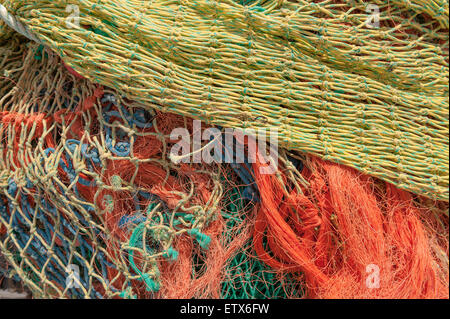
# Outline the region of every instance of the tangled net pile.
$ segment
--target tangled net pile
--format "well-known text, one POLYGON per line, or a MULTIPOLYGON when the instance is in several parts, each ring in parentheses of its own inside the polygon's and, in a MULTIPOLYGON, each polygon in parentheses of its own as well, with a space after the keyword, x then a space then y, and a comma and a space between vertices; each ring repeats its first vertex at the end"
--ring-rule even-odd
MULTIPOLYGON (((187 127, 192 131, 192 120, 175 115, 147 111, 140 105, 122 98, 114 92, 76 78, 67 71, 55 55, 35 45, 28 49, 13 39, 3 51, 6 55, 2 64, 10 76, 2 87, 1 116, 1 200, 2 250, 19 278, 24 281, 36 297, 153 297, 158 293, 165 297, 186 296, 220 297, 221 273, 225 263, 249 238, 248 222, 239 216, 246 212, 240 191, 234 180, 242 168, 206 167, 184 164, 177 165, 168 160, 167 154, 174 143, 169 136, 174 128, 187 127), (78 289, 66 287, 67 269, 74 264, 81 270, 78 289), (175 271, 181 274, 184 269, 188 277, 194 272, 194 278, 173 277, 175 271), (225 190, 238 192, 233 198, 224 198, 225 190), (229 205, 241 205, 233 209, 227 213, 229 205), (183 285, 170 281, 182 279, 183 285)), ((255 269, 263 276, 270 272, 261 264, 255 269)), ((273 286, 259 294, 278 294, 273 286)), ((240 259, 253 268, 247 256, 240 259)), ((235 275, 231 274, 228 280, 233 281, 235 275)))
MULTIPOLYGON (((449 298, 448 163, 448 1, 391 1, 389 5, 376 1, 390 15, 380 18, 380 30, 364 27, 364 2, 308 1, 77 1, 81 15, 81 28, 70 29, 65 23, 65 7, 74 1, 2 1, 4 6, 31 29, 43 44, 28 42, 0 21, 0 251, 7 263, 0 266, 0 274, 19 280, 38 298, 449 298), (181 139, 172 135, 173 129, 186 128, 192 136, 204 136, 208 127, 227 128, 279 128, 280 146, 276 172, 262 174, 269 145, 224 164, 215 152, 213 163, 173 162, 170 151, 181 139), (368 271, 377 269, 380 281, 373 287, 368 271), (200 131, 196 131, 196 120, 203 120, 200 131)), ((236 135, 232 145, 250 149, 251 137, 236 135)), ((234 154, 235 148, 222 144, 223 153, 234 154)))
POLYGON ((226 0, 135 0, 131 1, 5 0, 4 6, 22 22, 46 45, 61 56, 67 64, 88 79, 114 89, 130 98, 163 111, 190 117, 225 127, 278 129, 280 143, 283 147, 307 152, 351 167, 394 184, 400 188, 448 202, 448 0, 418 0, 374 1, 380 8, 379 28, 369 28, 367 24, 366 1, 303 1, 258 0, 250 1, 226 0), (66 10, 68 5, 76 5, 80 12, 79 27, 74 27, 66 10))

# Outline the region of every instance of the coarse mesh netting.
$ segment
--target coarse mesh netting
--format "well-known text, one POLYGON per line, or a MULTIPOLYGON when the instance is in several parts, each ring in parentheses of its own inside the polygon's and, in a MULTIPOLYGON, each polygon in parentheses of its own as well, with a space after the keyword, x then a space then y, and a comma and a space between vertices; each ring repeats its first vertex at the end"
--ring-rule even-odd
MULTIPOLYGON (((448 2, 391 1, 389 5, 376 1, 390 16, 382 15, 380 29, 370 30, 361 25, 366 17, 363 1, 350 2, 214 1, 114 1, 79 1, 82 29, 67 31, 60 16, 65 5, 73 1, 1 1, 47 42, 45 46, 25 41, 0 22, 0 264, 0 274, 21 282, 37 298, 448 298, 449 275, 448 176, 448 94, 448 2), (222 130, 227 127, 276 128, 281 135, 277 171, 262 174, 261 148, 246 153, 244 161, 203 163, 175 162, 170 151, 179 141, 172 130, 185 128, 191 139, 211 126, 222 130), (138 23, 143 32, 128 35, 127 42, 119 40, 132 24, 138 23), (368 270, 379 268, 379 287, 371 287, 368 270), (212 46, 214 55, 209 75, 205 74, 206 57, 212 46), (133 21, 136 11, 128 10, 142 4, 142 21, 133 21), (219 45, 206 41, 215 32, 219 45), (205 119, 198 132, 195 119, 205 119), (150 45, 158 45, 160 49, 151 51, 150 45)), ((235 135, 232 143, 247 148, 250 140, 235 135)), ((213 142, 203 138, 201 146, 213 142)))
POLYGON ((2 66, 7 77, 2 78, 0 106, 0 155, 0 190, 0 248, 9 265, 3 272, 23 281, 36 297, 102 298, 119 297, 259 297, 286 297, 289 292, 275 283, 286 278, 259 262, 250 246, 250 214, 252 192, 247 192, 247 199, 241 194, 248 185, 239 187, 239 164, 202 166, 197 164, 174 164, 167 157, 170 148, 176 141, 170 139, 171 129, 183 127, 192 129, 192 120, 176 115, 146 110, 139 104, 120 97, 112 91, 79 79, 70 74, 56 56, 37 45, 21 45, 17 37, 2 46, 2 66), (181 267, 187 267, 186 277, 173 278, 173 273, 181 267), (72 270, 79 273, 71 287, 66 280, 72 270), (185 290, 172 281, 182 278, 185 290))
POLYGON ((448 201, 448 177, 448 0, 346 1, 342 0, 312 1, 257 0, 253 1, 220 0, 155 0, 151 1, 47 0, 32 1, 3 0, 5 7, 80 74, 93 81, 115 89, 129 98, 168 112, 190 117, 225 127, 256 128, 278 128, 280 145, 288 149, 304 151, 334 162, 350 166, 410 191, 436 199, 448 201), (67 10, 67 5, 76 5, 80 15, 80 27, 76 27, 67 10), (377 6, 379 17, 373 22, 368 4, 377 6))

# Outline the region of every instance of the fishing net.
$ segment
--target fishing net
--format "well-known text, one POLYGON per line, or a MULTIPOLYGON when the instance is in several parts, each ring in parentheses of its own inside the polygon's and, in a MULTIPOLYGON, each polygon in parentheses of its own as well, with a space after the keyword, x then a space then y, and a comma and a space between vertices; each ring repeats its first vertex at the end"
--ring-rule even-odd
MULTIPOLYGON (((277 271, 273 269, 260 260, 253 249, 251 233, 249 233, 246 241, 229 261, 224 276, 221 293, 222 298, 240 299, 253 298, 268 298, 272 299, 277 298, 299 298, 304 296, 304 288, 303 283, 297 282, 296 277, 291 274, 277 271)), ((232 188, 228 197, 229 202, 227 206, 227 228, 231 230, 235 231, 235 224, 245 223, 245 219, 255 220, 249 211, 244 215, 240 212, 246 212, 245 207, 246 203, 241 194, 246 191, 238 188, 232 188)), ((234 237, 232 234, 227 234, 228 240, 234 237)))
MULTIPOLYGON (((38 43, 27 41, 0 21, 0 274, 18 282, 38 298, 448 298, 449 275, 448 212, 448 2, 374 1, 382 13, 379 28, 368 28, 364 1, 82 1, 1 1, 4 6, 36 34, 38 43), (184 128, 192 141, 213 126, 226 136, 225 127, 278 129, 280 144, 275 172, 261 174, 270 145, 249 152, 251 137, 233 136, 233 145, 219 144, 224 153, 212 155, 214 162, 191 162, 170 152, 181 140, 171 132, 184 128), (66 6, 76 4, 80 8, 80 29, 66 26, 66 6), (244 158, 233 157, 227 164, 221 156, 234 153, 238 145, 246 150, 244 158), (379 269, 378 286, 368 281, 368 269, 379 269)), ((200 142, 202 149, 216 141, 211 137, 200 142)))
POLYGON ((170 148, 176 141, 169 136, 174 128, 186 127, 192 132, 192 120, 181 116, 145 109, 139 104, 123 98, 112 91, 78 78, 70 73, 53 53, 36 44, 24 45, 15 37, 2 47, 4 73, 9 76, 2 79, 0 109, 1 170, 0 249, 8 263, 1 272, 26 284, 36 298, 61 297, 71 298, 228 297, 286 297, 283 286, 276 283, 285 277, 259 262, 251 246, 250 232, 252 200, 258 192, 248 184, 252 176, 248 164, 216 165, 204 167, 197 164, 175 164, 167 158, 170 148), (229 286, 244 284, 252 290, 246 292, 229 286), (186 270, 187 278, 172 276, 186 270))
POLYGON ((145 103, 165 112, 170 112, 226 127, 278 129, 280 145, 288 149, 301 150, 351 167, 394 184, 400 188, 441 200, 448 200, 448 0, 408 1, 302 1, 256 0, 252 1, 172 0, 143 1, 45 0, 33 1, 3 0, 4 6, 33 32, 38 39, 61 56, 66 63, 88 79, 112 88, 133 100, 145 103), (369 4, 376 5, 379 14, 376 26, 369 23, 372 19, 366 9, 369 4), (75 5, 80 16, 78 28, 67 10, 67 5, 75 5))
MULTIPOLYGON (((191 121, 178 116, 172 116, 145 110, 138 104, 124 100, 118 95, 82 80, 76 81, 53 54, 41 51, 40 56, 35 46, 27 52, 24 60, 14 60, 14 55, 6 57, 5 70, 15 72, 15 62, 23 63, 23 69, 11 74, 7 81, 15 82, 15 90, 2 91, 1 134, 1 216, 2 234, 8 235, 1 245, 2 252, 19 276, 32 289, 35 296, 108 297, 118 296, 132 286, 146 297, 159 290, 159 259, 176 259, 178 253, 172 246, 176 237, 188 234, 205 250, 211 239, 202 232, 217 211, 223 191, 216 172, 188 165, 174 166, 166 157, 171 141, 168 135, 172 127, 189 126, 191 121), (79 269, 79 289, 69 289, 65 281, 70 267, 79 269)), ((24 52, 17 46, 17 54, 24 52)), ((8 90, 8 84, 1 89, 8 90)))

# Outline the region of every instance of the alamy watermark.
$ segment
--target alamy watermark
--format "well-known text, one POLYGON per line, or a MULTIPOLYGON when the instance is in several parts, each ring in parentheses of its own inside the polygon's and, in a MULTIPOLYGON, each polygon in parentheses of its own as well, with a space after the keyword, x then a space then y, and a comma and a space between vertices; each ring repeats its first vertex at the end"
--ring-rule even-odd
POLYGON ((69 15, 66 19, 66 27, 69 28, 79 28, 80 26, 80 10, 78 5, 67 5, 65 11, 70 14, 69 15))
POLYGON ((370 264, 366 266, 366 273, 370 274, 366 277, 366 287, 370 289, 380 288, 380 269, 378 265, 374 264, 370 264))
POLYGON ((202 131, 201 126, 201 121, 194 120, 192 134, 185 128, 177 128, 172 131, 170 137, 173 140, 179 140, 171 148, 169 157, 173 163, 204 163, 209 164, 214 163, 245 163, 247 158, 247 163, 254 163, 258 160, 263 166, 260 167, 260 174, 272 174, 276 172, 278 167, 278 131, 276 128, 266 129, 250 129, 226 128, 222 131, 216 128, 208 128, 202 131), (203 146, 202 145, 205 141, 209 142, 203 146))
POLYGON ((67 271, 68 275, 66 278, 66 288, 77 288, 77 289, 81 287, 80 276, 80 270, 78 265, 73 264, 69 264, 66 268, 66 273, 67 271))
POLYGON ((377 5, 373 4, 368 4, 365 9, 366 13, 370 14, 366 20, 365 25, 370 28, 380 28, 380 9, 377 5))

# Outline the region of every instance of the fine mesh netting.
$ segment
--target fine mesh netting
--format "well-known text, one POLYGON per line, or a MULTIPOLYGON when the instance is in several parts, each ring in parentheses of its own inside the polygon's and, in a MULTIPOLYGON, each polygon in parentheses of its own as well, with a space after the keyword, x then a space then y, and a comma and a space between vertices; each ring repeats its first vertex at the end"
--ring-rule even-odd
MULTIPOLYGON (((167 160, 170 128, 191 124, 181 117, 154 113, 142 109, 140 105, 126 101, 108 91, 84 81, 73 82, 73 78, 52 54, 35 57, 35 47, 28 52, 24 62, 25 71, 9 78, 27 94, 14 94, 13 90, 2 94, 1 161, 2 209, 1 215, 2 233, 9 235, 2 243, 2 251, 18 273, 38 296, 75 296, 82 297, 117 296, 129 286, 141 289, 140 294, 147 296, 158 290, 160 280, 157 262, 161 259, 176 259, 178 252, 171 247, 176 237, 187 233, 203 247, 207 248, 210 238, 202 232, 218 209, 223 191, 214 169, 206 170, 187 165, 182 170, 167 160), (82 290, 67 290, 66 286, 67 266, 78 265, 82 290), (11 149, 19 144, 24 145, 16 153, 11 149)), ((13 61, 6 61, 8 70, 14 70, 13 61)))
POLYGON ((150 105, 164 112, 170 112, 226 127, 255 128, 279 128, 279 143, 287 149, 304 151, 358 170, 394 184, 403 189, 439 200, 448 200, 448 0, 406 1, 314 1, 156 0, 152 1, 44 0, 34 1, 4 0, 4 5, 42 41, 80 74, 93 81, 115 89, 129 98, 150 105), (66 9, 68 5, 76 5, 79 12, 79 27, 75 27, 66 9), (379 14, 374 26, 367 5, 376 5, 379 14))
POLYGON ((448 1, 374 1, 382 12, 379 29, 366 27, 365 1, 79 1, 81 29, 70 29, 65 25, 63 11, 72 1, 39 1, 0 1, 32 29, 46 44, 28 42, 0 21, 0 287, 6 277, 40 298, 448 298, 449 282, 448 125, 448 1), (278 128, 280 147, 270 163, 272 144, 262 143, 252 150, 252 137, 235 133, 228 144, 207 133, 213 127, 225 138, 229 128, 278 128), (198 144, 203 157, 195 162, 198 149, 183 155, 171 153, 185 139, 173 132, 188 132, 187 144, 198 144), (208 153, 213 160, 207 161, 202 151, 218 144, 220 152, 208 153), (265 173, 264 168, 276 162, 275 170, 265 173), (138 25, 140 32, 128 32, 138 25), (378 280, 371 281, 375 270, 378 280))
POLYGON ((15 39, 1 48, 5 54, 2 63, 9 77, 2 86, 1 113, 1 197, 0 214, 1 236, 0 247, 10 266, 11 274, 23 281, 32 291, 34 297, 88 297, 92 298, 115 297, 175 297, 184 293, 200 297, 283 297, 287 294, 273 283, 279 280, 274 271, 261 264, 250 247, 249 220, 245 220, 246 211, 250 215, 250 201, 243 198, 238 183, 239 164, 233 164, 234 168, 215 165, 174 164, 166 157, 174 141, 169 136, 172 129, 181 127, 192 128, 192 119, 145 109, 141 105, 123 98, 112 91, 76 78, 67 71, 56 56, 36 45, 26 48, 15 39), (170 268, 187 267, 187 275, 192 282, 184 292, 170 281, 174 279, 170 268), (71 270, 79 274, 71 288, 66 284, 71 270), (235 288, 230 292, 230 285, 247 285, 251 290, 247 293, 235 288), (216 287, 207 287, 212 276, 217 280, 216 287), (228 269, 226 279, 222 274, 224 268, 228 269), (240 274, 246 275, 241 284, 240 274), (161 275, 161 268, 168 269, 161 275))

